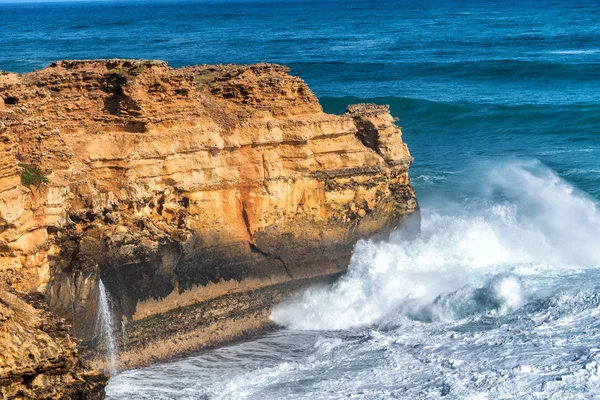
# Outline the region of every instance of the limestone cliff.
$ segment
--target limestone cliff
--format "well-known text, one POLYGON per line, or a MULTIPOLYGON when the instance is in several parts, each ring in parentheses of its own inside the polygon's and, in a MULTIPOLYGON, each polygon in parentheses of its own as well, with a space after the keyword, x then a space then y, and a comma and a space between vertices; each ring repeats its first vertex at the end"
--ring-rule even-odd
POLYGON ((104 399, 104 387, 108 378, 95 372, 86 372, 77 354, 75 342, 71 340, 63 321, 51 315, 40 301, 30 297, 26 301, 14 294, 0 289, 0 345, 2 349, 0 356, 0 399, 104 399))
MULTIPOLYGON (((317 99, 301 79, 289 75, 286 67, 268 64, 244 66, 199 66, 174 69, 160 61, 60 61, 45 69, 22 75, 2 74, 0 78, 0 276, 18 292, 43 292, 53 311, 72 320, 75 334, 93 344, 97 328, 98 283, 101 278, 109 291, 117 328, 123 323, 122 350, 146 351, 154 340, 188 342, 165 351, 163 356, 240 336, 267 324, 269 306, 311 281, 345 270, 354 244, 358 239, 388 232, 419 212, 407 172, 412 159, 387 106, 351 105, 344 116, 324 114, 317 99)), ((133 365, 144 361, 131 359, 133 365)))

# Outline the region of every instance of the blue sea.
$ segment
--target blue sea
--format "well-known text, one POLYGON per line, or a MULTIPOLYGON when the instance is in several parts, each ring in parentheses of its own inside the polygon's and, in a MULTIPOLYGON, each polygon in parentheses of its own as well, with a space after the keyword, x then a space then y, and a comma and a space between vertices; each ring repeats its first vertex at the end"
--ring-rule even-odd
POLYGON ((174 67, 193 64, 273 62, 284 64, 308 83, 328 113, 343 113, 347 104, 362 102, 389 104, 415 159, 410 173, 422 208, 422 234, 408 239, 400 230, 385 241, 359 241, 345 276, 330 286, 317 286, 274 309, 272 319, 284 328, 259 338, 143 369, 124 372, 112 378, 107 389, 108 399, 600 399, 600 96, 600 3, 593 1, 524 0, 470 1, 431 0, 329 1, 162 1, 0 4, 0 70, 22 72, 39 69, 58 59, 121 58, 165 59, 174 67))

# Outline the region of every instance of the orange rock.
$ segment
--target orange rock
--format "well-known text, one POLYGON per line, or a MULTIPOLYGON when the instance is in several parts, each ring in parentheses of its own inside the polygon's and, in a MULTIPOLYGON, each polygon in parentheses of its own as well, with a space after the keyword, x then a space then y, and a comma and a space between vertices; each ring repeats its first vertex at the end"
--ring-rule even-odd
MULTIPOLYGON (((54 311, 71 316, 73 306, 64 294, 70 292, 76 305, 75 332, 85 338, 93 336, 96 310, 95 287, 100 276, 118 303, 117 312, 131 319, 139 302, 162 299, 172 294, 232 280, 266 282, 326 276, 346 269, 353 245, 358 239, 388 232, 412 215, 418 215, 418 204, 407 173, 412 158, 387 107, 372 105, 351 105, 344 116, 325 114, 315 96, 301 79, 288 75, 289 68, 273 64, 197 66, 173 69, 162 61, 104 60, 96 61, 62 61, 30 74, 0 74, 0 95, 6 104, 0 122, 0 253, 0 276, 20 290, 44 290, 54 311), (49 180, 38 189, 21 185, 19 162, 37 167, 49 180), (26 257, 51 246, 54 250, 33 265, 26 257), (34 274, 32 270, 48 270, 49 274, 34 274)), ((211 285, 211 297, 220 293, 211 285)))
POLYGON ((23 299, 10 292, 0 289, 0 346, 2 353, 0 360, 0 397, 4 399, 61 399, 74 398, 103 399, 107 377, 96 372, 85 370, 75 348, 76 342, 71 339, 64 322, 50 315, 43 304, 33 298, 23 299))

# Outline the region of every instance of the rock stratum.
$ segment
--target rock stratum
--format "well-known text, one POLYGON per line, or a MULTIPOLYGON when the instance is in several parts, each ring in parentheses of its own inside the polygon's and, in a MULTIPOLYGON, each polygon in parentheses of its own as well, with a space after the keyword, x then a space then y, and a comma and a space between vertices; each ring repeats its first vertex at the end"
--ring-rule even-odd
POLYGON ((87 371, 77 353, 76 342, 71 339, 64 321, 50 314, 42 300, 30 297, 22 298, 9 291, 0 290, 0 343, 2 350, 0 356, 0 399, 97 399, 104 398, 104 390, 107 380, 106 376, 93 371, 87 371))
POLYGON ((418 203, 407 173, 412 159, 387 106, 355 105, 339 116, 324 113, 316 97, 302 80, 288 74, 288 68, 273 64, 198 66, 175 69, 160 61, 103 60, 56 62, 46 69, 26 74, 0 73, 0 281, 19 293, 41 293, 55 315, 68 319, 85 352, 103 347, 98 332, 99 283, 101 279, 109 295, 115 333, 119 343, 121 367, 132 367, 258 332, 269 326, 269 311, 273 304, 315 281, 333 277, 346 269, 356 240, 385 234, 400 226, 418 226, 418 203))

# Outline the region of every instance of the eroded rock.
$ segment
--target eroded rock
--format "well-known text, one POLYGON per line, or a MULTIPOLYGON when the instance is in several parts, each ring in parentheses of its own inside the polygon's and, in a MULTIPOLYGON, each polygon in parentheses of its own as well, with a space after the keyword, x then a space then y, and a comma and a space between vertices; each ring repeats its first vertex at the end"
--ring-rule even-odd
MULTIPOLYGON (((0 204, 0 274, 15 290, 44 292, 53 311, 73 321, 75 335, 91 341, 95 336, 99 278, 104 282, 112 298, 116 320, 130 322, 235 293, 246 293, 287 282, 330 276, 346 269, 354 243, 359 239, 384 234, 406 223, 408 217, 418 215, 418 206, 407 172, 412 159, 388 108, 374 105, 351 105, 344 116, 324 114, 318 100, 301 79, 288 75, 288 68, 273 64, 200 66, 172 69, 162 61, 103 60, 99 61, 63 61, 31 74, 0 74, 0 96, 5 104, 0 113, 0 204), (49 182, 23 186, 19 163, 36 167, 49 182)), ((261 299, 256 309, 267 324, 264 310, 271 302, 261 299)), ((221 309, 224 320, 234 312, 221 309)), ((279 301, 287 289, 271 297, 279 301)), ((153 331, 146 343, 161 333, 153 331)))
POLYGON ((9 291, 0 289, 0 346, 2 350, 0 356, 0 398, 7 399, 103 399, 107 377, 94 371, 87 371, 78 356, 75 343, 69 336, 68 329, 63 320, 55 317, 48 312, 42 300, 29 297, 24 299, 9 291))

